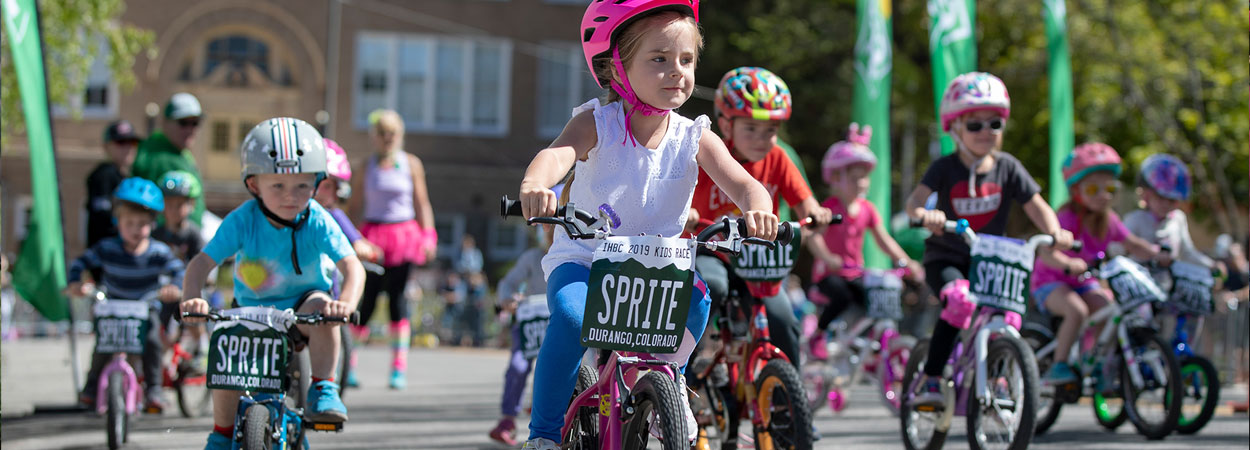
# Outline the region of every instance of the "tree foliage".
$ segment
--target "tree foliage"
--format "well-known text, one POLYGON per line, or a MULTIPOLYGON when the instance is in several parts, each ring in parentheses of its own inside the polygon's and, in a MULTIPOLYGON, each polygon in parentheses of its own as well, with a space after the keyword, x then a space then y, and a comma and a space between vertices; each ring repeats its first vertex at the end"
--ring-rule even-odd
MULTIPOLYGON (((1195 175, 1196 217, 1209 218, 1224 231, 1244 232, 1247 227, 1236 206, 1247 201, 1248 133, 1247 101, 1248 65, 1240 56, 1250 54, 1245 2, 1170 0, 1139 2, 1104 0, 1067 0, 1068 36, 1072 61, 1077 143, 1095 140, 1113 145, 1126 159, 1126 184, 1130 184, 1142 159, 1153 153, 1170 152, 1188 162, 1195 175)), ((851 112, 855 26, 855 0, 738 0, 700 11, 707 43, 696 75, 700 85, 713 86, 727 69, 742 65, 761 65, 779 74, 789 85, 794 96, 795 112, 782 134, 802 154, 810 170, 818 170, 818 160, 830 144, 843 138, 851 112)), ((1014 107, 1003 148, 1019 158, 1044 187, 1047 181, 1049 112, 1046 38, 1041 3, 1034 0, 998 0, 977 2, 978 69, 1001 76, 1011 92, 1014 107)), ((925 0, 893 0, 894 51, 892 117, 895 181, 901 179, 899 155, 905 130, 914 126, 915 148, 926 149, 940 135, 934 116, 928 35, 930 23, 925 0)), ((920 177, 931 156, 920 150, 915 177, 920 177)))
MULTIPOLYGON (((100 54, 99 40, 104 40, 107 51, 107 61, 114 80, 121 89, 131 89, 136 80, 133 70, 137 56, 146 52, 150 58, 155 56, 154 32, 119 23, 119 19, 125 8, 124 0, 38 0, 40 10, 47 76, 49 101, 53 104, 68 104, 72 96, 83 95, 91 65, 100 54)), ((24 120, 6 29, 0 35, 0 133, 7 148, 10 136, 24 131, 24 120)))

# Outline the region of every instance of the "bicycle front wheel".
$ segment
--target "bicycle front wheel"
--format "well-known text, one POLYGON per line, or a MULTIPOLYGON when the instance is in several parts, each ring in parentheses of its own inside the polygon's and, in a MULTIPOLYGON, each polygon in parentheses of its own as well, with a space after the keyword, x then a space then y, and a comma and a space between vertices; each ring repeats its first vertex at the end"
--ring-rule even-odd
POLYGON ((927 359, 929 340, 919 340, 911 351, 911 356, 907 363, 903 378, 904 390, 900 399, 900 412, 899 416, 902 435, 904 445, 907 450, 938 450, 942 448, 948 434, 948 430, 939 430, 943 412, 939 410, 920 411, 914 408, 911 402, 922 386, 917 380, 923 376, 922 369, 927 359))
POLYGON ((970 447, 975 450, 988 449, 1021 450, 1027 448, 1033 437, 1037 410, 1038 386, 1037 362, 1032 351, 1022 340, 1007 336, 999 336, 990 343, 986 356, 986 382, 991 398, 982 400, 978 395, 969 395, 966 412, 970 447))
POLYGON ((268 450, 272 448, 270 412, 266 406, 258 404, 253 404, 246 409, 245 413, 243 426, 244 430, 243 439, 244 449, 249 450, 268 450))
POLYGON ((1129 333, 1134 356, 1125 358, 1124 367, 1120 371, 1122 388, 1125 401, 1125 411, 1129 421, 1137 428, 1138 432, 1151 440, 1163 439, 1175 429, 1181 410, 1182 395, 1180 369, 1176 357, 1169 346, 1150 329, 1140 329, 1129 333), (1135 386, 1132 381, 1132 369, 1137 371, 1141 374, 1142 386, 1135 386))
POLYGON ((622 448, 626 450, 645 449, 651 436, 652 421, 658 433, 657 437, 663 450, 688 450, 685 414, 678 395, 686 395, 679 392, 677 382, 663 373, 651 371, 638 380, 632 389, 631 394, 634 411, 624 425, 622 448))
POLYGON ((128 425, 128 416, 125 401, 125 380, 121 371, 114 371, 109 374, 106 393, 107 397, 107 425, 108 447, 112 450, 119 449, 127 439, 128 425))
POLYGON ((813 440, 811 422, 811 415, 799 376, 793 365, 782 359, 772 359, 765 365, 756 382, 756 387, 762 423, 755 433, 756 448, 761 450, 782 449, 811 449, 813 440))
POLYGON ((193 373, 188 364, 177 368, 177 374, 173 384, 175 390, 180 412, 184 418, 193 418, 211 414, 211 392, 206 385, 207 376, 202 373, 193 373))
POLYGON ((1186 358, 1181 364, 1181 374, 1183 395, 1182 410, 1178 422, 1177 431, 1182 434, 1193 434, 1202 429, 1211 419, 1218 402, 1220 387, 1218 372, 1209 359, 1197 355, 1186 358))

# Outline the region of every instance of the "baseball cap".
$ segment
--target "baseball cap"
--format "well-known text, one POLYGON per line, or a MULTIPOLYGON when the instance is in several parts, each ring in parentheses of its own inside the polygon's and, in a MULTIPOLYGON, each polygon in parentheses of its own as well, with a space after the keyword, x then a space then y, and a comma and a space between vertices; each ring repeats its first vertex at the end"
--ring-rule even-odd
POLYGON ((198 100, 194 95, 184 92, 180 92, 173 95, 169 100, 164 109, 164 117, 175 120, 191 117, 198 117, 202 115, 202 111, 201 106, 198 100))
POLYGON ((137 142, 141 140, 139 136, 135 133, 135 128, 131 123, 125 120, 119 120, 110 123, 104 132, 103 137, 105 142, 137 142))

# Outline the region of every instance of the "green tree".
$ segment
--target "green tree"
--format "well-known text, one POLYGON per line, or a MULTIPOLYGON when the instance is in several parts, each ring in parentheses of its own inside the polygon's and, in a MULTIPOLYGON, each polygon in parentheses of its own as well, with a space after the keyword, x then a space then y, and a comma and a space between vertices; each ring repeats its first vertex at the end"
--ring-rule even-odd
MULTIPOLYGON (((119 19, 125 9, 125 0, 39 0, 39 4, 48 72, 48 93, 51 104, 67 104, 72 96, 83 95, 88 73, 93 62, 99 55, 99 40, 105 40, 108 56, 108 65, 116 82, 122 89, 130 89, 136 81, 133 69, 137 55, 146 52, 149 58, 155 56, 154 32, 119 23, 119 19)), ((6 34, 0 32, 0 127, 0 146, 8 147, 10 135, 23 132, 24 122, 6 34)))

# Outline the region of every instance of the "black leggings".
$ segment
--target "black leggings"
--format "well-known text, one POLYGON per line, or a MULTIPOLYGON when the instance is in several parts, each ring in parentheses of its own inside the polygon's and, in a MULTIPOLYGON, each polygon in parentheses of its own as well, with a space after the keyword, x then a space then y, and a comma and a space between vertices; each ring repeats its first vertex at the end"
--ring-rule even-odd
MULTIPOLYGON (((924 373, 932 377, 937 377, 941 376, 959 335, 960 329, 944 320, 939 319, 936 323, 929 345, 927 359, 924 369, 924 373)), ((926 281, 933 293, 940 293, 942 287, 951 281, 967 278, 967 266, 958 266, 945 262, 929 262, 924 265, 926 276, 926 281)))
POLYGON ((830 301, 819 317, 817 331, 823 331, 853 303, 866 308, 866 295, 862 278, 847 279, 835 274, 831 274, 822 279, 817 285, 818 290, 830 301))
POLYGON ((367 273, 362 297, 357 309, 359 313, 361 324, 365 324, 373 314, 379 293, 386 292, 388 299, 390 321, 395 322, 409 318, 409 310, 404 293, 412 263, 406 262, 398 266, 386 267, 383 274, 379 275, 372 272, 367 273))

